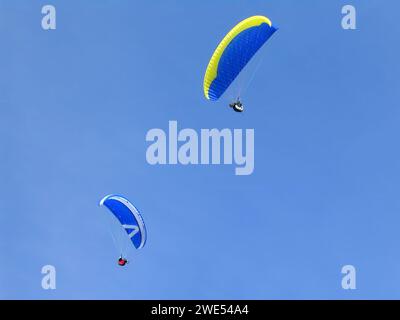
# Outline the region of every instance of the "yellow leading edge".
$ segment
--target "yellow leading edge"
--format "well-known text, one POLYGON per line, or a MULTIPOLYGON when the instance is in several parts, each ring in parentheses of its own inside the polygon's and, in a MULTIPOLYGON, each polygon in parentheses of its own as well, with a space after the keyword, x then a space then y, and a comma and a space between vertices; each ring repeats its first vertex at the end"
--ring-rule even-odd
POLYGON ((245 30, 253 27, 261 25, 263 23, 267 23, 272 28, 272 23, 267 17, 263 16, 252 16, 242 21, 233 28, 222 40, 213 54, 206 70, 204 81, 204 93, 205 97, 209 100, 210 99, 208 93, 210 87, 212 83, 217 77, 217 72, 220 59, 223 53, 232 40, 239 34, 245 30))

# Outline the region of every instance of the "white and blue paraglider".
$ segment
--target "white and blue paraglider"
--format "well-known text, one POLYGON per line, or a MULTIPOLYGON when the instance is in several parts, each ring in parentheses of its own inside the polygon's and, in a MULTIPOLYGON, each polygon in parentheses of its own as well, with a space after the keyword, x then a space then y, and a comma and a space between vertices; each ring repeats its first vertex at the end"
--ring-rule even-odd
POLYGON ((127 242, 132 245, 137 249, 143 248, 146 243, 147 233, 143 219, 138 209, 130 202, 122 196, 116 195, 107 195, 101 200, 99 205, 107 208, 112 214, 112 218, 117 220, 117 228, 120 230, 110 230, 112 237, 117 248, 120 252, 120 256, 117 263, 121 266, 125 266, 128 262, 127 257, 127 252, 129 249, 125 247, 127 242))

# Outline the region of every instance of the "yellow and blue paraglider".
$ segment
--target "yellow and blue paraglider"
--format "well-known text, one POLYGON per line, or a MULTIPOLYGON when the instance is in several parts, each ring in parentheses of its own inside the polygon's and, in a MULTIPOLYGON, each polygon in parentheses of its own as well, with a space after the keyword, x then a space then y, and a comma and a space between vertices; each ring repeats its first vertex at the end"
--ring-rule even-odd
MULTIPOLYGON (((257 52, 274 33, 277 29, 273 26, 271 21, 266 16, 254 16, 244 20, 235 26, 223 39, 220 43, 212 56, 207 68, 204 79, 204 95, 209 100, 215 101, 220 98, 244 68, 257 52)), ((229 105, 235 110, 239 112, 243 111, 243 106, 239 99, 229 105)))

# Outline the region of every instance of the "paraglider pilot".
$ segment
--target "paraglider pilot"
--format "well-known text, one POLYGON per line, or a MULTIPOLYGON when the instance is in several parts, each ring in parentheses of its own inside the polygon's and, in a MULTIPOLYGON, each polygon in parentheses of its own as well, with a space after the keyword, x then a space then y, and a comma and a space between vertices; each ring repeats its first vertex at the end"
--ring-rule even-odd
POLYGON ((244 111, 244 107, 242 103, 241 103, 239 99, 236 100, 238 101, 232 102, 229 106, 236 112, 242 112, 244 111))
POLYGON ((121 266, 125 266, 128 262, 129 261, 121 256, 123 255, 121 255, 118 260, 118 265, 121 266))

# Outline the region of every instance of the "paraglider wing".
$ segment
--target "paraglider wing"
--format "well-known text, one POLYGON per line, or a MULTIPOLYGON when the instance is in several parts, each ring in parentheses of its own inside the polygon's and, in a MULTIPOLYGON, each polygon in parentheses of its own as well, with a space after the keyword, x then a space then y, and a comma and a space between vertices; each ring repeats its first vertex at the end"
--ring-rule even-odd
POLYGON ((210 100, 218 100, 235 79, 242 70, 252 58, 255 54, 274 33, 277 29, 272 24, 268 18, 263 16, 254 16, 244 20, 234 27, 225 37, 218 46, 213 55, 208 65, 204 79, 204 93, 206 98, 210 100))
POLYGON ((111 212, 119 221, 131 240, 136 249, 141 249, 145 245, 147 236, 146 229, 143 219, 137 208, 126 199, 124 197, 115 195, 109 195, 100 200, 100 206, 104 206, 108 208, 111 212))

